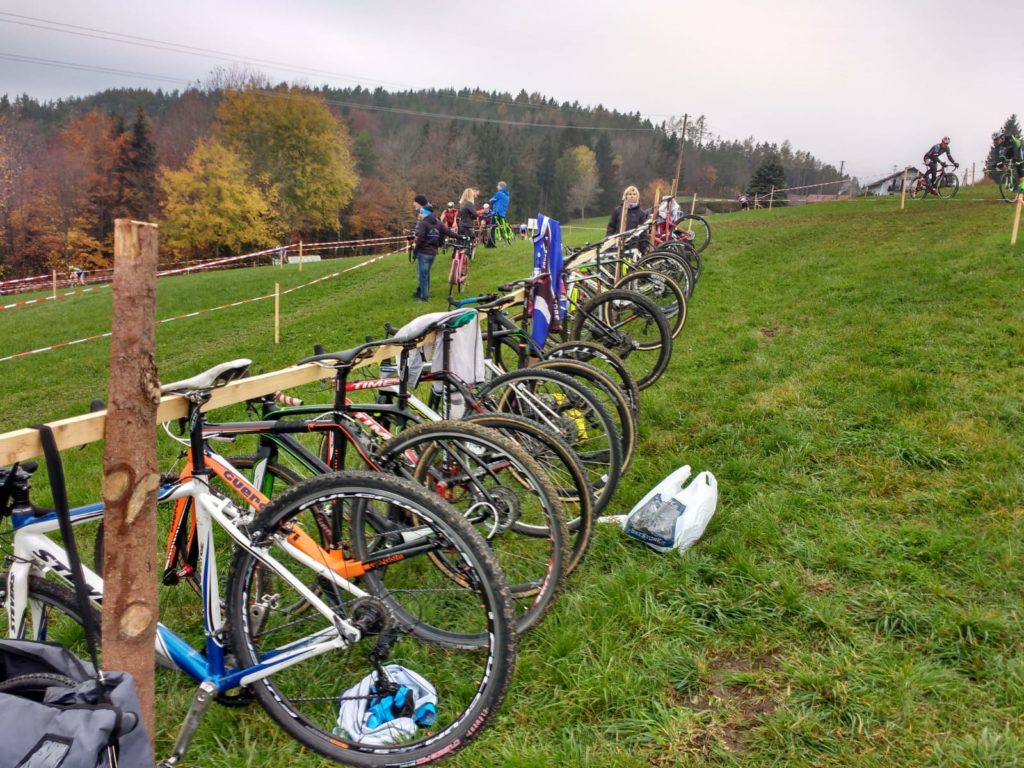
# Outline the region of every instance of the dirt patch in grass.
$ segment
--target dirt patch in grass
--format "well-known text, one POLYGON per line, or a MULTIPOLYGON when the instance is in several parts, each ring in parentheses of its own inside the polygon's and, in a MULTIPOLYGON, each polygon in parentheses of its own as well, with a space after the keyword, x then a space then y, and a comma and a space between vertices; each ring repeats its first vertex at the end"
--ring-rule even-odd
POLYGON ((764 655, 751 659, 727 653, 709 659, 709 681, 706 694, 692 697, 680 704, 697 711, 720 709, 728 713, 728 719, 709 726, 708 731, 716 737, 724 749, 735 752, 742 752, 746 750, 750 732, 777 708, 779 702, 770 692, 730 680, 739 674, 755 673, 761 670, 775 670, 779 668, 779 661, 773 655, 764 655))

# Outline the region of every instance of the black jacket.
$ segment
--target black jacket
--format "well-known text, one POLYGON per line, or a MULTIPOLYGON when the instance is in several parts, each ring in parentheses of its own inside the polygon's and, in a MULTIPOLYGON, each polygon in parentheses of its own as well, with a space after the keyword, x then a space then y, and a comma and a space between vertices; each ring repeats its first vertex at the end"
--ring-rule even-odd
MULTIPOLYGON (((648 218, 649 212, 645 210, 638 204, 627 208, 625 229, 628 230, 641 226, 648 218)), ((620 205, 615 208, 611 214, 606 230, 606 236, 610 236, 619 233, 622 210, 620 205)))
POLYGON ((472 235, 476 222, 477 217, 475 206, 471 203, 467 201, 459 208, 457 218, 457 223, 460 233, 467 235, 472 235))
POLYGON ((437 249, 443 243, 437 242, 429 242, 427 235, 437 228, 444 237, 459 238, 459 234, 445 225, 432 213, 418 220, 415 230, 414 252, 430 255, 436 255, 437 249))

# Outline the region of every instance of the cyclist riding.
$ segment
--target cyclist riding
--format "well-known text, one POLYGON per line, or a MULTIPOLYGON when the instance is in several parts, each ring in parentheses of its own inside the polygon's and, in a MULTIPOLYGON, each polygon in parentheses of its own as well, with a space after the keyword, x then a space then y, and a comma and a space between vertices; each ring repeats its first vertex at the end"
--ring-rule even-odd
POLYGON ((992 134, 993 143, 1000 151, 1001 160, 1015 166, 1019 184, 1018 188, 1020 192, 1024 192, 1024 144, 1020 137, 1000 131, 992 134))
POLYGON ((938 195, 936 188, 936 175, 940 156, 944 153, 955 168, 959 168, 959 164, 954 159, 949 150, 950 137, 944 135, 939 143, 933 146, 927 151, 923 157, 923 161, 927 164, 927 170, 925 174, 925 179, 931 191, 938 195))

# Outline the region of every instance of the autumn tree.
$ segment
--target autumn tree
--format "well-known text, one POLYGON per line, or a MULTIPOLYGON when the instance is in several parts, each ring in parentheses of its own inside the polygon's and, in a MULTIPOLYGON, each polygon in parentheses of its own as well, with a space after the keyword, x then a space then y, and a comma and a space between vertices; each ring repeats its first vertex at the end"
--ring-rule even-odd
POLYGON ((339 225, 339 212, 351 199, 357 181, 348 132, 344 124, 332 114, 321 96, 296 88, 282 89, 272 91, 251 89, 226 93, 218 109, 216 131, 225 145, 245 162, 248 180, 266 189, 275 188, 279 198, 278 225, 283 232, 296 235, 306 228, 336 230, 339 225))
POLYGON ((595 153, 588 146, 580 145, 570 150, 575 164, 575 183, 570 187, 567 202, 570 212, 580 211, 581 217, 586 218, 585 209, 595 202, 601 190, 595 153))
POLYGON ((207 257, 220 255, 222 246, 235 254, 251 248, 267 247, 275 242, 271 227, 272 209, 276 187, 269 186, 271 198, 248 178, 249 168, 238 155, 214 141, 201 140, 191 154, 184 168, 177 171, 165 170, 159 181, 165 200, 165 218, 161 232, 161 246, 182 256, 207 257))
POLYGON ((140 105, 130 131, 123 131, 115 144, 116 156, 114 160, 113 181, 116 198, 112 203, 114 218, 128 218, 145 221, 153 220, 157 212, 157 170, 156 149, 151 137, 150 127, 144 111, 140 105))

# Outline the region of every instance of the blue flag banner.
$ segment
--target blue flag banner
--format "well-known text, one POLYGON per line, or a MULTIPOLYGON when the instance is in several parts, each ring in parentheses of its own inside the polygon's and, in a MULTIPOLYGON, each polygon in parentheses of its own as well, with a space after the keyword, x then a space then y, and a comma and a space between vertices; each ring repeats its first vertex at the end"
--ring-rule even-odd
POLYGON ((534 275, 547 274, 547 276, 534 283, 533 290, 533 307, 531 327, 531 340, 538 349, 543 346, 550 332, 559 332, 561 328, 562 309, 561 304, 563 259, 560 222, 538 213, 537 222, 537 231, 534 237, 534 275))

